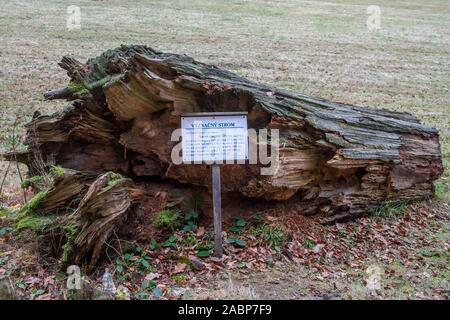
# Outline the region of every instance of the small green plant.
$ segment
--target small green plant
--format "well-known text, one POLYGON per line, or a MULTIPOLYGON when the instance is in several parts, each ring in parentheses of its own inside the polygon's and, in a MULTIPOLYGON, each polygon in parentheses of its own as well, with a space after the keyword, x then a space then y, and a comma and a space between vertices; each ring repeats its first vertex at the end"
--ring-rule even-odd
POLYGON ((9 256, 5 256, 5 257, 0 258, 0 266, 6 265, 10 258, 9 256))
POLYGON ((211 255, 211 251, 209 250, 202 250, 198 251, 196 255, 199 257, 207 257, 211 255))
POLYGON ((190 211, 186 213, 184 219, 186 223, 183 228, 182 231, 185 232, 193 231, 197 230, 196 220, 197 220, 199 215, 198 214, 197 210, 193 209, 190 210, 190 211))
POLYGON ((176 209, 167 209, 157 213, 155 219, 155 224, 157 228, 167 229, 173 232, 176 228, 178 228, 181 224, 182 219, 180 211, 176 209))
POLYGON ((66 238, 66 242, 62 247, 63 251, 61 260, 64 262, 68 262, 71 253, 72 253, 74 246, 74 242, 76 237, 79 233, 80 232, 80 228, 76 225, 67 223, 64 227, 63 230, 65 234, 66 238))
POLYGON ((260 239, 269 244, 271 244, 274 249, 279 250, 283 244, 286 240, 286 236, 283 229, 282 225, 277 224, 275 225, 262 224, 252 228, 251 233, 256 237, 260 239))
POLYGON ((136 264, 137 264, 139 269, 149 270, 150 269, 150 265, 147 259, 149 259, 145 256, 142 256, 136 260, 136 264))
POLYGON ((214 247, 213 243, 210 241, 205 242, 207 243, 200 243, 195 246, 195 248, 197 251, 196 255, 199 257, 206 257, 210 256, 214 247))
POLYGON ((181 285, 185 282, 186 278, 186 276, 182 274, 174 274, 176 275, 172 275, 171 278, 173 281, 179 285, 181 285))
POLYGON ((175 235, 173 235, 169 237, 166 241, 162 243, 162 246, 166 248, 170 247, 173 248, 177 248, 177 244, 176 241, 177 239, 175 235))
POLYGON ((11 231, 12 231, 12 228, 8 227, 0 227, 0 236, 3 236, 7 234, 11 231))
POLYGON ((141 289, 145 291, 152 291, 157 287, 157 283, 153 280, 144 280, 141 285, 141 289))
POLYGON ((37 296, 44 294, 45 292, 44 290, 35 288, 32 288, 30 292, 30 299, 32 300, 37 296))
POLYGON ((239 216, 238 216, 234 218, 234 222, 232 227, 229 230, 232 232, 236 233, 240 232, 244 230, 246 226, 246 221, 242 218, 239 216))
POLYGON ((150 258, 140 245, 136 245, 135 250, 135 251, 140 257, 135 261, 135 265, 138 269, 147 271, 151 269, 150 263, 149 262, 150 258))
POLYGON ((140 290, 142 291, 140 291, 136 294, 136 298, 139 300, 149 300, 149 294, 144 291, 140 290))
POLYGON ((0 217, 7 217, 11 214, 10 210, 9 210, 5 207, 0 207, 0 217))
POLYGON ((313 249, 315 247, 316 243, 315 241, 309 238, 307 238, 306 240, 305 238, 304 244, 307 249, 313 249))
POLYGON ((19 278, 16 282, 16 286, 21 289, 25 289, 26 287, 25 280, 23 278, 19 278))
POLYGON ((150 258, 140 245, 136 245, 134 248, 134 251, 128 251, 120 257, 117 257, 115 261, 116 263, 116 270, 119 274, 123 274, 130 266, 133 266, 139 270, 143 271, 147 271, 151 269, 151 266, 149 262, 150 258))
POLYGON ((182 263, 187 265, 191 264, 191 263, 190 259, 186 256, 180 256, 178 260, 177 261, 178 263, 182 263))
POLYGON ((272 256, 270 256, 272 255, 268 256, 266 260, 266 264, 270 267, 273 267, 274 265, 274 261, 272 256))
POLYGON ((186 221, 195 221, 197 220, 199 215, 198 216, 198 211, 196 209, 192 209, 186 213, 184 219, 186 221))
POLYGON ((434 183, 435 191, 435 197, 439 199, 442 199, 446 197, 446 195, 449 195, 449 185, 444 179, 440 179, 442 180, 439 180, 434 183))
POLYGON ((383 217, 388 217, 386 218, 397 216, 395 215, 400 214, 407 208, 407 204, 406 204, 402 202, 389 201, 385 201, 379 205, 374 207, 370 209, 369 210, 370 213, 376 216, 383 217))
POLYGON ((245 247, 246 245, 246 241, 239 238, 233 237, 229 238, 228 237, 227 243, 232 244, 239 247, 245 247))
POLYGON ((123 273, 128 266, 128 261, 126 261, 124 257, 124 259, 122 259, 118 257, 115 262, 116 262, 116 271, 119 273, 123 273))
POLYGON ((63 174, 64 174, 65 171, 64 168, 58 165, 52 165, 50 169, 50 175, 53 177, 57 177, 63 174))
POLYGON ((157 249, 158 248, 158 244, 156 240, 154 239, 152 239, 149 245, 149 249, 153 251, 157 249))
POLYGON ((197 239, 196 235, 192 232, 188 232, 184 238, 183 237, 183 242, 186 244, 190 246, 197 244, 197 239))
POLYGON ((197 225, 193 222, 192 221, 188 221, 186 225, 183 227, 182 231, 184 232, 188 232, 197 230, 197 225))

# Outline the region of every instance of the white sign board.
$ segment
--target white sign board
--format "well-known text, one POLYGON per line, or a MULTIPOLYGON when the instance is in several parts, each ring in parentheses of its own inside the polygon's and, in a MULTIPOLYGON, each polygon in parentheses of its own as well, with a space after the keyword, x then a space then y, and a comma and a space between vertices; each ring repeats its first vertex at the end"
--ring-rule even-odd
POLYGON ((219 113, 183 114, 181 117, 182 139, 182 155, 184 163, 201 162, 218 162, 248 160, 248 154, 247 113, 219 113))

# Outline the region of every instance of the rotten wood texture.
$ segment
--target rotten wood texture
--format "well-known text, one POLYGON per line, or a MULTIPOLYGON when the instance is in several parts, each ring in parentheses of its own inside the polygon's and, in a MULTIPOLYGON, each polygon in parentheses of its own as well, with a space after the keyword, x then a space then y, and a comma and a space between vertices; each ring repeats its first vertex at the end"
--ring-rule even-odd
POLYGON ((72 252, 73 254, 72 261, 79 265, 87 261, 88 265, 87 270, 92 270, 96 265, 108 240, 120 229, 126 220, 131 209, 133 203, 130 186, 132 181, 126 178, 113 178, 112 173, 107 173, 100 176, 92 183, 73 214, 70 215, 69 219, 79 230, 72 244, 73 246, 72 252))
POLYGON ((68 211, 76 208, 82 197, 86 192, 90 183, 96 178, 96 174, 85 172, 79 172, 68 169, 63 169, 64 172, 56 176, 53 180, 53 185, 49 190, 44 198, 39 203, 35 210, 41 215, 52 214, 64 214, 68 211))
POLYGON ((123 226, 133 208, 133 203, 138 203, 132 194, 132 180, 111 172, 99 175, 89 172, 83 172, 67 169, 60 169, 64 171, 54 178, 52 186, 39 201, 33 200, 36 204, 32 209, 20 213, 20 221, 26 221, 30 219, 43 219, 44 223, 34 223, 40 227, 34 229, 36 233, 40 253, 44 256, 50 255, 60 259, 64 263, 82 265, 85 271, 92 271, 102 257, 105 248, 115 232, 119 231, 123 226))
MULTIPOLYGON (((180 114, 190 112, 248 111, 249 129, 280 129, 279 169, 274 175, 260 176, 260 165, 223 165, 222 170, 222 192, 237 191, 248 197, 270 200, 292 200, 309 203, 309 209, 304 214, 320 213, 328 217, 353 217, 386 200, 406 201, 430 198, 433 194, 433 182, 443 171, 437 130, 421 123, 411 114, 338 103, 296 92, 255 83, 233 73, 194 60, 187 56, 160 52, 146 46, 120 46, 84 63, 68 57, 62 59, 60 66, 66 70, 71 80, 67 87, 47 94, 48 99, 65 98, 70 101, 62 110, 51 115, 36 115, 28 125, 26 144, 30 151, 28 158, 21 155, 20 159, 32 166, 30 158, 36 152, 66 168, 101 173, 115 171, 131 178, 161 177, 197 186, 210 186, 210 171, 207 165, 174 165, 171 159, 171 151, 176 142, 171 142, 171 132, 180 126, 180 114)), ((265 141, 258 141, 261 147, 265 141)))

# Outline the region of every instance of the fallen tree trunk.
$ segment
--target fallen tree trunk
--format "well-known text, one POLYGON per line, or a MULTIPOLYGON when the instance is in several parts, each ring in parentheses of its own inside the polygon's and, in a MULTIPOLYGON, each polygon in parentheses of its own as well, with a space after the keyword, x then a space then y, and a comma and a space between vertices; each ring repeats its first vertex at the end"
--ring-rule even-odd
MULTIPOLYGON (((260 165, 222 165, 222 191, 238 191, 248 198, 262 198, 268 200, 292 200, 307 203, 307 214, 315 213, 342 218, 356 216, 384 201, 408 201, 428 198, 433 195, 433 182, 443 171, 437 130, 421 124, 410 114, 343 104, 290 91, 254 83, 233 73, 198 62, 187 56, 164 53, 142 46, 121 46, 83 64, 72 58, 64 57, 59 65, 68 72, 71 81, 66 88, 52 90, 45 95, 49 99, 63 98, 70 100, 63 110, 50 115, 35 114, 28 126, 26 142, 29 149, 27 157, 21 154, 19 158, 33 170, 34 155, 39 153, 45 161, 51 161, 65 168, 101 173, 112 171, 134 179, 155 176, 197 186, 210 186, 210 171, 207 165, 175 165, 171 159, 171 151, 176 142, 170 141, 172 131, 180 126, 180 115, 185 112, 248 111, 249 129, 280 129, 279 168, 274 175, 260 176, 260 165)), ((267 142, 257 141, 261 145, 267 142)))

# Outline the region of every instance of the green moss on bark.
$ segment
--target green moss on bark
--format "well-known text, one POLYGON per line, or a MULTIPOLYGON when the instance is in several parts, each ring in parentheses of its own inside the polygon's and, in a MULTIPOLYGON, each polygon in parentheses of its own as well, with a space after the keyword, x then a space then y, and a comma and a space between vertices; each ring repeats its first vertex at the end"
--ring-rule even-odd
POLYGON ((23 217, 26 216, 31 216, 35 214, 35 210, 36 210, 43 199, 47 196, 48 192, 49 191, 45 190, 39 192, 22 207, 19 212, 19 216, 23 217))

